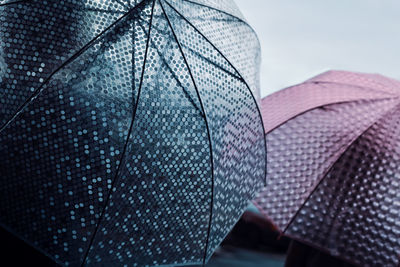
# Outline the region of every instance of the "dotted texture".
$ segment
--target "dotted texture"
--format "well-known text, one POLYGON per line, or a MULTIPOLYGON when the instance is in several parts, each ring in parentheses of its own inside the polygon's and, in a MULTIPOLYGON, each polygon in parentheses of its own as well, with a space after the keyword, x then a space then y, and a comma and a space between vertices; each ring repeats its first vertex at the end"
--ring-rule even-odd
MULTIPOLYGON (((174 0, 173 3, 177 10, 186 18, 210 40, 234 66, 246 81, 253 92, 258 101, 260 99, 259 78, 259 67, 261 59, 260 45, 256 35, 253 31, 249 31, 248 25, 241 16, 237 15, 233 12, 221 13, 224 8, 233 6, 226 1, 218 1, 218 6, 213 7, 201 5, 195 5, 191 2, 174 0), (236 42, 238 36, 246 40, 246 42, 236 42)), ((203 1, 197 1, 200 3, 203 1)))
POLYGON ((132 98, 131 58, 124 56, 132 53, 132 43, 129 35, 130 27, 117 27, 95 43, 76 59, 53 75, 50 81, 43 86, 39 95, 28 104, 8 126, 3 129, 0 135, 1 159, 1 179, 0 222, 59 262, 65 264, 77 265, 82 261, 101 211, 116 171, 131 120, 132 98))
POLYGON ((235 3, 234 0, 183 0, 186 2, 195 3, 210 7, 211 8, 219 10, 224 13, 226 13, 232 16, 234 16, 240 19, 244 20, 244 18, 242 14, 235 3))
POLYGON ((399 166, 400 158, 398 153, 400 130, 398 119, 400 112, 398 104, 395 109, 376 122, 350 146, 327 174, 325 178, 312 194, 289 229, 287 233, 328 249, 331 254, 343 257, 361 266, 398 266, 399 261, 400 243, 400 183, 399 166))
POLYGON ((264 163, 259 161, 256 157, 265 158, 264 143, 259 137, 263 132, 263 128, 259 121, 257 107, 250 90, 243 79, 225 57, 190 23, 179 23, 186 18, 171 6, 167 5, 166 12, 175 26, 175 30, 194 76, 195 83, 198 87, 209 122, 209 128, 211 135, 211 145, 213 153, 214 185, 214 195, 213 210, 207 255, 208 259, 214 250, 225 237, 236 222, 248 204, 248 199, 253 199, 257 190, 264 185, 264 163), (196 49, 202 53, 190 53, 196 49), (206 88, 214 88, 214 90, 203 90, 206 88), (250 179, 242 179, 245 177, 253 177, 250 179), (250 129, 244 132, 243 129, 250 129), (229 88, 226 92, 224 88, 229 88))
POLYGON ((110 1, 98 3, 94 1, 33 1, 0 7, 0 59, 1 72, 0 81, 0 124, 2 125, 11 119, 20 107, 31 97, 34 92, 40 88, 53 72, 74 55, 86 44, 98 35, 118 18, 122 16, 123 12, 118 3, 110 1), (96 9, 105 10, 115 10, 115 12, 108 12, 96 11, 96 9))
POLYGON ((19 1, 17 0, 0 0, 0 5, 3 4, 9 4, 19 1))
MULTIPOLYGON (((319 100, 303 99, 299 95, 297 101, 281 102, 293 105, 287 109, 291 112, 298 107, 301 111, 269 132, 266 137, 268 148, 268 168, 267 185, 254 202, 265 215, 289 236, 322 249, 361 266, 397 266, 400 248, 399 233, 399 189, 397 147, 400 141, 397 137, 399 129, 396 117, 399 111, 397 97, 391 93, 400 88, 399 83, 378 76, 340 72, 330 72, 317 77, 303 84, 284 90, 288 94, 298 91, 313 91, 319 85, 322 89, 314 96, 319 100), (326 99, 319 95, 324 93, 329 96, 331 88, 335 88, 339 85, 346 88, 352 100, 328 104, 326 99), (303 110, 303 102, 314 102, 314 108, 303 110), (382 93, 374 99, 368 99, 372 90, 382 93), (364 87, 365 94, 355 92, 364 87), (357 93, 359 100, 354 100, 357 93), (321 107, 318 102, 325 103, 321 107)), ((267 114, 268 107, 263 107, 263 114, 267 114)))
POLYGON ((231 2, 202 1, 202 15, 205 24, 198 28, 177 8, 183 6, 188 14, 195 14, 200 4, 180 1, 113 1, 107 0, 69 1, 28 1, 0 6, 0 149, 0 225, 40 250, 61 265, 136 266, 200 263, 208 259, 233 226, 255 194, 264 184, 266 162, 258 160, 266 156, 264 134, 261 117, 252 91, 258 93, 256 83, 245 80, 257 76, 257 68, 245 68, 243 58, 252 58, 247 62, 257 62, 259 53, 257 39, 250 27, 242 22, 220 23, 227 15, 225 9, 240 13, 231 2), (232 34, 240 23, 241 30, 232 34), (223 46, 224 35, 229 45, 223 46))

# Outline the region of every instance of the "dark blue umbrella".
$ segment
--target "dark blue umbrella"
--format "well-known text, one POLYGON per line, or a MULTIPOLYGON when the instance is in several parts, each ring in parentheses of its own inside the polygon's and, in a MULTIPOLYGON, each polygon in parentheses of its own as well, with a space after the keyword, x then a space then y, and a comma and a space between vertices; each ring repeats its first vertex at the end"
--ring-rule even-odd
POLYGON ((62 265, 154 265, 204 263, 230 230, 258 189, 264 185, 265 161, 258 160, 266 155, 262 122, 253 92, 258 92, 257 70, 259 58, 259 48, 257 38, 231 1, 210 1, 156 0, 130 1, 93 0, 67 1, 0 1, 0 149, 0 225, 62 265))

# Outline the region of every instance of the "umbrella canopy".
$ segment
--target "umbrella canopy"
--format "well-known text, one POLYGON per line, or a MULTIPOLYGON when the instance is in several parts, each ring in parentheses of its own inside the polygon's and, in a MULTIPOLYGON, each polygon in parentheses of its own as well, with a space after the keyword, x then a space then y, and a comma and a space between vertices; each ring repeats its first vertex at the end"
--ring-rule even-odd
POLYGON ((268 217, 287 235, 302 242, 310 244, 349 261, 364 266, 395 266, 399 263, 400 241, 400 178, 399 164, 400 126, 399 122, 400 110, 399 100, 400 82, 379 75, 354 73, 339 71, 330 71, 309 80, 301 84, 283 90, 267 97, 262 100, 262 114, 266 126, 268 153, 268 163, 267 186, 254 202, 264 214, 268 217))
POLYGON ((263 125, 256 101, 258 82, 259 43, 256 36, 231 1, 210 1, 154 0, 132 1, 119 0, 13 1, 1 0, 0 5, 0 148, 0 225, 63 265, 150 265, 204 263, 236 222, 256 192, 265 183, 265 163, 257 159, 266 156, 263 125))

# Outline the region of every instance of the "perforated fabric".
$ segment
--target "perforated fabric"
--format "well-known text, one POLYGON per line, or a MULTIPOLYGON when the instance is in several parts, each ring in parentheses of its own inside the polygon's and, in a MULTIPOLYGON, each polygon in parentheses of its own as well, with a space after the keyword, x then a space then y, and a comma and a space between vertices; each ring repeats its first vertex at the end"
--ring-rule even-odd
POLYGON ((400 193, 398 169, 399 163, 398 147, 400 143, 398 129, 399 100, 397 95, 400 90, 400 82, 385 78, 383 76, 334 71, 323 74, 301 84, 284 90, 263 100, 262 112, 265 123, 272 116, 268 111, 271 106, 280 104, 280 110, 276 111, 275 123, 267 125, 268 165, 267 185, 254 202, 286 235, 312 245, 361 266, 397 266, 399 261, 400 243, 400 218, 399 207, 400 193))
POLYGON ((263 125, 257 104, 258 84, 258 42, 253 31, 239 16, 240 12, 231 1, 152 1, 70 0, 62 1, 0 1, 0 148, 0 225, 40 250, 61 265, 91 265, 96 266, 125 265, 133 266, 204 263, 231 229, 255 194, 265 183, 265 161, 258 160, 266 156, 263 125))

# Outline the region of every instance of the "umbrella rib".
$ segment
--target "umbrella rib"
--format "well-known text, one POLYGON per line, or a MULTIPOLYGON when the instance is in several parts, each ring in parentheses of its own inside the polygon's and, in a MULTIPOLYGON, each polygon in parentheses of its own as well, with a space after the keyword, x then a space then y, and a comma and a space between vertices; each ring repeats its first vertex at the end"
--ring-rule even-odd
POLYGON ((113 0, 122 6, 126 8, 128 8, 130 7, 124 4, 126 3, 124 3, 119 0, 113 0))
POLYGON ((0 7, 6 6, 14 4, 23 3, 30 2, 30 0, 21 0, 19 1, 9 2, 1 4, 0 3, 0 7))
MULTIPOLYGON (((222 10, 218 8, 210 6, 197 2, 189 0, 183 0, 183 1, 196 5, 204 7, 208 9, 210 9, 224 14, 228 16, 233 18, 238 21, 246 24, 247 25, 249 24, 246 21, 239 17, 228 12, 222 10)), ((252 31, 256 34, 253 28, 250 27, 252 31)))
MULTIPOLYGON (((118 178, 121 167, 127 148, 130 137, 133 127, 138 106, 137 102, 133 109, 131 122, 123 149, 117 169, 104 205, 99 217, 98 222, 90 240, 89 244, 83 259, 81 266, 83 267, 85 263, 97 232, 105 212, 107 206, 109 201, 112 194, 112 191, 118 178)), ((139 85, 137 99, 139 99, 143 82, 144 75, 147 58, 149 44, 152 25, 153 14, 154 10, 155 0, 154 0, 152 6, 149 25, 148 36, 146 43, 146 48, 143 62, 143 66, 141 74, 141 77, 139 85)), ((131 85, 134 86, 134 84, 131 85)))
MULTIPOLYGON (((203 56, 198 52, 187 46, 183 44, 181 44, 181 46, 189 50, 194 54, 200 58, 203 59, 212 65, 221 70, 224 72, 228 73, 230 75, 240 81, 243 81, 243 78, 217 64, 217 63, 203 56)), ((162 29, 157 29, 160 33, 165 34, 167 33, 161 30, 162 29)), ((154 29, 156 29, 155 27, 154 29)))
POLYGON ((183 1, 207 8, 213 10, 220 12, 237 20, 239 21, 237 22, 241 22, 247 25, 248 25, 251 30, 255 35, 258 41, 258 36, 254 29, 249 25, 247 21, 246 21, 241 18, 227 12, 220 9, 196 2, 189 0, 183 0, 183 1))
POLYGON ((95 8, 86 8, 85 11, 96 12, 112 13, 117 14, 124 14, 126 13, 122 11, 112 10, 101 9, 95 8))
MULTIPOLYGON (((157 53, 162 61, 170 71, 171 72, 173 77, 177 82, 178 84, 182 89, 185 95, 192 104, 200 113, 204 118, 204 114, 196 104, 181 82, 178 78, 176 74, 166 60, 162 55, 162 54, 155 46, 151 46, 157 51, 157 53)), ((141 25, 140 26, 143 30, 143 26, 141 25)), ((154 28, 155 29, 156 29, 155 25, 154 28)))
MULTIPOLYGON (((362 98, 358 98, 360 99, 346 100, 342 101, 332 102, 328 104, 323 104, 309 108, 282 122, 267 131, 269 132, 265 133, 268 134, 275 130, 284 124, 288 121, 298 117, 310 111, 311 110, 319 108, 326 108, 332 105, 341 104, 351 103, 359 101, 371 100, 372 99, 362 98)), ((377 98, 372 101, 378 101, 389 100, 399 98, 397 97, 384 97, 380 98, 377 98)))
POLYGON ((258 113, 260 119, 263 132, 263 138, 265 150, 264 157, 265 164, 264 173, 264 184, 266 187, 267 183, 267 147, 265 130, 264 123, 262 118, 261 111, 258 105, 254 95, 252 91, 247 83, 240 73, 236 68, 227 58, 210 40, 200 31, 186 18, 168 2, 166 1, 167 4, 184 20, 197 32, 215 49, 228 63, 237 73, 241 80, 246 86, 250 94, 257 109, 258 113))
POLYGON ((211 169, 211 193, 210 210, 210 214, 207 232, 206 242, 205 244, 203 260, 203 265, 205 264, 211 228, 212 217, 213 213, 214 191, 214 173, 213 154, 211 136, 206 114, 202 100, 192 72, 182 48, 167 14, 165 11, 164 7, 160 0, 159 1, 160 5, 165 16, 169 26, 172 32, 181 54, 187 67, 196 91, 202 111, 203 111, 205 124, 207 130, 207 134, 209 142, 210 157, 211 169))
MULTIPOLYGON (((382 93, 393 96, 397 97, 398 95, 393 93, 382 90, 378 90, 374 88, 371 87, 358 85, 345 83, 330 81, 320 81, 317 80, 313 81, 307 81, 303 83, 306 84, 332 84, 346 86, 358 88, 363 89, 368 89, 368 90, 382 94, 382 93)), ((296 87, 297 85, 293 86, 291 87, 296 87)), ((382 83, 381 85, 383 86, 382 83)))
POLYGON ((189 47, 182 45, 186 48, 192 52, 197 56, 203 59, 212 65, 223 71, 227 73, 233 77, 239 80, 239 81, 243 81, 243 78, 233 73, 219 65, 215 62, 214 62, 207 58, 202 56, 199 52, 196 51, 189 47))
MULTIPOLYGON (((337 222, 339 218, 339 215, 342 213, 346 214, 346 211, 343 212, 341 209, 344 205, 347 200, 350 200, 352 203, 362 190, 362 186, 360 186, 353 189, 355 190, 351 192, 353 196, 348 195, 349 191, 346 192, 340 196, 340 198, 336 197, 331 200, 329 204, 331 208, 336 199, 338 202, 336 208, 334 208, 332 212, 333 212, 334 216, 332 216, 333 219, 329 225, 329 228, 328 233, 332 233, 334 229, 334 227, 337 222)), ((350 239, 345 239, 343 242, 343 247, 347 247, 349 243, 350 239)), ((325 247, 330 245, 325 244, 329 241, 329 238, 324 240, 325 241, 321 244, 325 247)), ((379 171, 378 169, 374 169, 371 176, 375 176, 379 171)), ((341 185, 345 184, 349 182, 349 180, 344 180, 337 184, 341 185)), ((341 194, 340 193, 341 188, 339 188, 334 192, 334 196, 337 196, 337 193, 341 194)), ((360 181, 368 186, 370 181, 366 180, 362 180, 360 181)), ((378 179, 377 183, 378 185, 384 181, 382 179, 378 179)), ((383 153, 374 153, 374 155, 378 155, 378 156, 383 153)), ((324 217, 324 218, 328 217, 328 212, 324 217)), ((351 182, 355 179, 350 179, 351 182)), ((340 158, 339 158, 336 162, 340 160, 340 158)))
MULTIPOLYGON (((102 12, 115 13, 119 13, 123 14, 126 12, 111 10, 107 10, 92 8, 88 8, 84 10, 87 11, 102 12)), ((33 1, 31 0, 18 0, 20 1, 9 2, 1 4, 0 3, 0 7, 1 7, 13 4, 23 3, 27 3, 33 1)))
POLYGON ((158 54, 160 57, 162 61, 170 71, 172 74, 173 78, 177 81, 179 86, 182 88, 185 95, 193 106, 199 111, 202 116, 203 117, 204 117, 204 113, 199 109, 192 98, 189 94, 176 75, 176 74, 172 69, 171 67, 161 55, 160 51, 157 50, 159 49, 156 49, 158 54))
POLYGON ((88 49, 103 35, 121 21, 138 9, 143 8, 145 0, 138 5, 133 8, 116 20, 110 25, 93 38, 80 49, 65 61, 50 74, 42 83, 17 109, 13 116, 6 122, 0 127, 0 133, 2 133, 7 126, 16 118, 23 109, 27 106, 41 93, 44 86, 50 81, 52 77, 67 65, 72 62, 81 55, 88 49))
POLYGON ((282 232, 284 234, 293 222, 295 218, 299 213, 300 211, 305 205, 310 198, 311 196, 333 168, 336 162, 338 162, 351 147, 354 143, 362 137, 362 136, 382 119, 396 108, 400 106, 400 103, 398 103, 391 107, 383 114, 376 120, 372 123, 363 131, 352 140, 336 160, 328 167, 326 172, 322 175, 322 177, 318 182, 313 188, 301 205, 299 208, 291 218, 288 223, 282 232))

